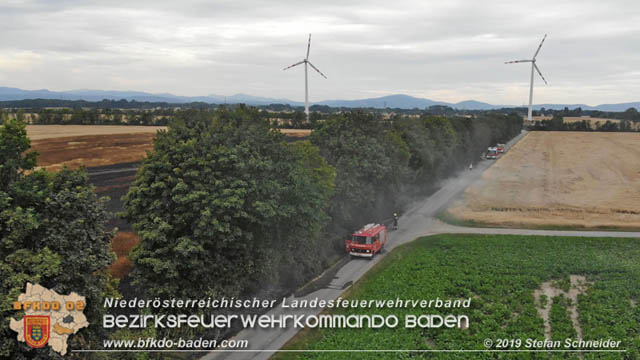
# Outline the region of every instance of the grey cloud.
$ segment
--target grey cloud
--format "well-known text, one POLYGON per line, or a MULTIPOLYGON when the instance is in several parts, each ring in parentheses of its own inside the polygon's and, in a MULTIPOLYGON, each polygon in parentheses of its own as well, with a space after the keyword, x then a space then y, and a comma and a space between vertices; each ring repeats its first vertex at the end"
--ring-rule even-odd
POLYGON ((336 1, 295 2, 282 0, 266 1, 42 1, 11 1, 0 5, 0 85, 17 87, 61 89, 84 88, 135 90, 192 95, 246 93, 302 100, 302 69, 282 72, 282 68, 302 58, 306 50, 306 33, 313 32, 311 59, 330 79, 310 76, 312 100, 365 97, 401 91, 420 96, 442 96, 433 100, 458 101, 472 98, 488 102, 520 104, 527 93, 528 67, 522 64, 504 65, 503 61, 530 57, 545 32, 550 34, 539 56, 539 65, 551 84, 535 88, 536 102, 582 102, 591 104, 636 101, 640 88, 637 64, 640 59, 640 4, 636 1, 559 1, 541 0, 536 3, 498 0, 482 1, 336 1))

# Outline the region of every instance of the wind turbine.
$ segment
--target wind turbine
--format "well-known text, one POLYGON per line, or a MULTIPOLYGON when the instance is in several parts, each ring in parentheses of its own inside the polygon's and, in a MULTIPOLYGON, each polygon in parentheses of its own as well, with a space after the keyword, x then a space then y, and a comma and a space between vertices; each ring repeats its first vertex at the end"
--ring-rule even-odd
POLYGON ((545 34, 534 55, 532 59, 528 60, 517 60, 513 61, 505 62, 505 64, 518 63, 525 63, 529 62, 532 64, 531 67, 530 93, 529 96, 528 117, 528 121, 531 122, 532 120, 532 101, 533 95, 534 73, 534 69, 536 70, 544 82, 547 84, 546 80, 539 69, 536 64, 536 58, 548 34, 545 34))
POLYGON ((307 50, 306 57, 301 61, 287 67, 283 69, 283 71, 301 64, 304 64, 305 68, 305 110, 307 121, 309 121, 309 110, 308 87, 308 65, 310 66, 322 76, 326 79, 327 77, 317 68, 308 60, 309 56, 310 48, 311 34, 309 34, 309 37, 307 50))

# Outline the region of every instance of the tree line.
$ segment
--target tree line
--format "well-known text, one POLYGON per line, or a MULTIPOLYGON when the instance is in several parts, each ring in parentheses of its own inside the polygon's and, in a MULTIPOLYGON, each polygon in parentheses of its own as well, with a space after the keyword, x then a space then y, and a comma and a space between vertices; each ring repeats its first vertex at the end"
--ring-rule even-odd
POLYGON ((613 121, 609 120, 603 121, 596 121, 592 119, 584 119, 580 121, 568 122, 564 120, 564 115, 560 114, 555 114, 550 120, 536 120, 533 125, 530 126, 531 130, 546 131, 587 131, 610 132, 640 132, 640 127, 637 122, 625 119, 620 121, 613 121))
MULTIPOLYGON (((31 124, 72 124, 95 125, 146 125, 165 126, 182 112, 194 109, 212 111, 222 107, 234 109, 244 104, 216 104, 201 102, 177 103, 137 101, 124 99, 95 101, 51 99, 26 99, 23 100, 0 101, 0 115, 6 115, 13 119, 23 113, 31 124)), ((285 104, 254 105, 259 111, 259 116, 271 121, 274 126, 284 128, 315 129, 318 122, 326 120, 329 116, 359 110, 381 115, 385 117, 404 116, 440 115, 450 117, 462 116, 507 115, 515 113, 526 117, 527 107, 510 107, 488 110, 474 110, 456 109, 446 105, 433 105, 423 109, 419 108, 408 109, 400 108, 376 108, 372 107, 355 109, 346 107, 333 107, 326 105, 311 105, 309 122, 302 107, 285 104)), ((618 125, 605 124, 604 120, 599 126, 601 130, 594 124, 591 129, 598 131, 627 131, 634 127, 631 123, 640 122, 640 113, 632 107, 622 112, 614 111, 584 110, 580 107, 572 109, 566 107, 560 110, 543 108, 533 111, 533 116, 590 117, 626 121, 632 122, 618 125)), ((540 121, 536 130, 546 130, 551 125, 540 121)), ((588 129, 582 125, 567 125, 567 129, 588 129)))
POLYGON ((311 134, 310 141, 336 170, 335 195, 332 200, 330 211, 332 236, 336 238, 334 248, 339 251, 343 250, 344 235, 369 222, 382 221, 409 204, 411 200, 434 190, 437 182, 460 169, 478 161, 488 146, 511 139, 522 131, 522 119, 518 114, 504 115, 486 115, 475 117, 449 117, 424 114, 419 117, 398 116, 388 119, 367 112, 356 111, 335 116, 320 124, 311 134))
POLYGON ((561 110, 557 110, 541 108, 539 111, 534 111, 534 115, 573 117, 589 116, 595 118, 603 118, 621 120, 626 120, 634 122, 640 122, 640 113, 633 106, 624 111, 611 111, 589 110, 584 110, 580 107, 572 109, 566 107, 561 110))
MULTIPOLYGON (((185 107, 167 107, 149 108, 149 103, 138 103, 134 101, 133 105, 142 104, 146 105, 139 108, 128 107, 120 108, 108 107, 102 108, 98 107, 46 108, 39 107, 29 108, 16 108, 0 109, 0 115, 11 119, 16 118, 25 119, 29 124, 38 125, 130 125, 155 126, 166 126, 172 121, 180 117, 182 113, 187 113, 195 108, 202 111, 215 112, 217 108, 233 109, 244 105, 224 105, 220 106, 208 104, 197 106, 192 103, 185 107)), ((276 111, 267 107, 259 108, 256 116, 268 120, 274 127, 283 128, 310 129, 314 128, 318 122, 324 120, 328 115, 320 112, 311 112, 308 122, 304 112, 300 109, 283 109, 276 111)), ((93 106, 102 104, 104 102, 92 103, 93 106)))

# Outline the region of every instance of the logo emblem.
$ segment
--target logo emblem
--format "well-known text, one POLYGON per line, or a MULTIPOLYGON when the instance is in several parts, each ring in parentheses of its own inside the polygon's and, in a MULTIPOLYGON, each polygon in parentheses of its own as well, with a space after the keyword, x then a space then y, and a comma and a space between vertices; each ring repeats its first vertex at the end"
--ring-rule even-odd
POLYGON ((25 332, 24 336, 26 343, 30 346, 34 348, 40 348, 47 344, 50 336, 50 316, 42 316, 28 315, 24 317, 24 328, 25 332))

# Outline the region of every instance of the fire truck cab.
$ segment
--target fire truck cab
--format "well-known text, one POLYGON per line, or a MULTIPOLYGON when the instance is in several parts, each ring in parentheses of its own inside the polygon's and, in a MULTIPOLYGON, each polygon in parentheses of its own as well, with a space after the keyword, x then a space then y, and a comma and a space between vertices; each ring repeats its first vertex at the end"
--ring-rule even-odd
POLYGON ((486 154, 486 159, 497 159, 499 154, 498 151, 497 147, 489 147, 486 154))
POLYGON ((346 250, 352 258, 355 257, 364 257, 373 258, 375 254, 381 251, 387 241, 387 230, 386 226, 379 224, 375 224, 368 224, 356 232, 351 235, 351 238, 346 240, 346 250))

